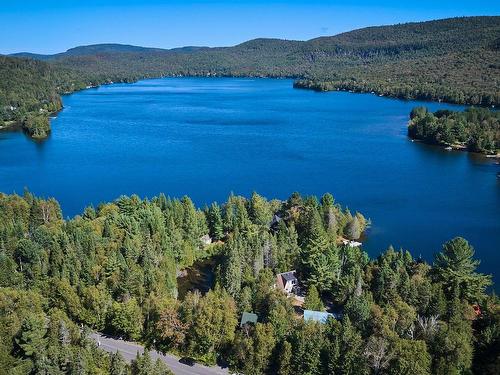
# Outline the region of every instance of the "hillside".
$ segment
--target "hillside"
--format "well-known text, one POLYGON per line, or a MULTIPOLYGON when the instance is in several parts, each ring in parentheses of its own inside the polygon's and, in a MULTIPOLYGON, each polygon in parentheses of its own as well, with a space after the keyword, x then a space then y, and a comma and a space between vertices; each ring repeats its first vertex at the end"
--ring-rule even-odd
POLYGON ((145 344, 152 350, 170 352, 208 364, 221 360, 233 373, 263 374, 497 374, 500 314, 498 297, 484 293, 492 278, 478 272, 473 247, 463 238, 455 238, 445 243, 431 265, 405 251, 396 251, 391 247, 372 260, 362 248, 339 245, 340 235, 358 239, 366 222, 360 213, 354 215, 337 204, 330 193, 318 199, 294 194, 284 201, 266 199, 255 193, 249 198, 231 195, 225 204, 214 203, 203 210, 197 209, 188 197, 171 200, 163 195, 142 201, 138 196, 124 197, 95 207, 87 207, 81 215, 65 221, 57 200, 40 200, 27 192, 22 196, 0 194, 0 302, 0 373, 25 374, 168 374, 167 370, 153 371, 152 359, 137 357, 130 373, 120 356, 107 357, 87 340, 90 329, 145 344), (202 259, 214 261, 214 287, 204 293, 190 291, 184 296, 179 296, 178 270, 194 265, 202 259), (278 280, 284 278, 283 271, 299 285, 288 298, 278 280), (239 327, 240 318, 250 311, 256 314, 257 322, 239 327), (275 215, 283 219, 270 227, 269 223, 275 215), (335 314, 323 312, 328 306, 335 306, 335 314), (215 242, 208 244, 199 240, 206 236, 215 242), (310 318, 297 305, 317 317, 310 318), (49 369, 43 372, 26 369, 49 369))
POLYGON ((68 76, 64 74, 64 70, 55 68, 45 63, 27 59, 18 59, 0 56, 0 128, 19 123, 27 133, 36 138, 44 138, 49 132, 48 114, 59 110, 62 106, 58 88, 59 82, 68 82, 68 76))
POLYGON ((330 37, 323 37, 303 42, 274 39, 255 39, 229 48, 204 48, 192 50, 176 49, 172 50, 116 48, 111 50, 100 44, 93 53, 83 54, 75 54, 69 51, 57 57, 55 63, 90 74, 97 73, 122 76, 195 75, 292 77, 301 79, 295 86, 320 90, 334 90, 339 89, 368 92, 372 91, 385 95, 409 99, 414 98, 445 101, 464 104, 491 105, 500 103, 498 86, 500 75, 499 43, 500 37, 500 17, 466 17, 416 23, 364 28, 330 37))
POLYGON ((4 112, 19 92, 27 92, 27 87, 39 79, 42 81, 33 86, 48 84, 52 87, 41 95, 29 92, 26 103, 17 105, 32 109, 34 100, 44 105, 44 95, 52 95, 109 82, 129 82, 144 78, 178 75, 284 77, 296 78, 295 87, 321 91, 334 90, 348 90, 358 92, 374 92, 380 95, 409 99, 439 100, 453 103, 489 106, 500 104, 500 17, 466 17, 424 22, 365 28, 329 37, 323 37, 305 41, 295 41, 275 39, 254 39, 232 47, 217 48, 199 47, 176 48, 171 50, 114 44, 105 44, 77 47, 56 55, 40 55, 21 53, 14 56, 42 60, 50 65, 23 62, 15 63, 4 56, 0 74, 12 77, 6 82, 0 83, 2 92, 0 99, 4 121, 13 120, 4 112), (29 73, 35 65, 45 72, 52 72, 52 80, 48 74, 27 74, 28 80, 19 85, 14 83, 23 78, 19 71, 10 74, 9 70, 21 70, 24 63, 29 73))

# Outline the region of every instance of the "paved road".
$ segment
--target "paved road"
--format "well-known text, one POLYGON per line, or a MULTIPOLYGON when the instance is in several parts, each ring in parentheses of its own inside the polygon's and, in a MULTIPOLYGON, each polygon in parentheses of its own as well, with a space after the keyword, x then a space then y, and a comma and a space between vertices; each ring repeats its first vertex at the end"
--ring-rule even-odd
MULTIPOLYGON (((155 351, 150 351, 151 358, 155 360, 159 358, 166 363, 173 373, 177 375, 187 375, 222 374, 226 375, 229 374, 228 370, 218 367, 209 367, 198 364, 191 366, 179 362, 179 358, 170 354, 164 355, 155 351)), ((144 347, 135 343, 111 338, 103 336, 97 333, 93 333, 90 337, 100 344, 99 347, 104 350, 111 353, 119 352, 128 362, 136 358, 137 352, 143 353, 144 347)))

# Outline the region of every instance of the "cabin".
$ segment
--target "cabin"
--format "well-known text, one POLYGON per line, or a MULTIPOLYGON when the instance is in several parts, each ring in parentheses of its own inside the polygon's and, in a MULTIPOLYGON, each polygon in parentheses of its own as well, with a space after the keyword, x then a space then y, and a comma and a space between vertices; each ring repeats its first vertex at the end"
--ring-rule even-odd
POLYGON ((287 293, 292 293, 293 289, 297 286, 298 286, 298 280, 296 276, 296 272, 297 271, 294 270, 282 273, 281 273, 277 275, 277 287, 287 293))
POLYGON ((242 317, 240 323, 240 328, 248 324, 256 324, 258 320, 258 317, 256 313, 243 312, 242 317))
POLYGON ((304 321, 314 321, 322 324, 326 323, 329 318, 339 319, 341 318, 340 314, 337 314, 326 312, 310 310, 304 310, 304 316, 303 314, 304 321))

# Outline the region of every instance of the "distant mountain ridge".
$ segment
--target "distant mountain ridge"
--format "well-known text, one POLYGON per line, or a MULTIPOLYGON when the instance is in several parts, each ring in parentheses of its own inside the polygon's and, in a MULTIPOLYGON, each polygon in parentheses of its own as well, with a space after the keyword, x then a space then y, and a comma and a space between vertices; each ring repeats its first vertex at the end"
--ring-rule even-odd
POLYGON ((333 51, 375 49, 379 51, 386 49, 415 50, 440 47, 454 50, 468 47, 473 42, 476 46, 489 47, 498 51, 500 40, 498 35, 500 20, 500 16, 482 16, 480 17, 461 17, 422 22, 415 22, 384 26, 372 26, 342 33, 332 36, 325 36, 303 41, 272 38, 258 38, 246 41, 231 47, 208 47, 188 46, 169 49, 154 47, 144 47, 124 44, 110 43, 78 46, 56 54, 35 54, 28 52, 15 53, 8 56, 33 58, 43 60, 55 59, 73 56, 85 56, 99 54, 128 53, 160 53, 193 52, 212 50, 272 50, 288 48, 290 52, 299 50, 303 52, 317 49, 333 51))
POLYGON ((179 51, 192 52, 198 51, 209 47, 185 46, 187 47, 174 48, 169 50, 160 48, 144 47, 131 45, 111 43, 104 44, 99 44, 73 47, 67 50, 67 51, 55 54, 36 54, 28 52, 23 52, 11 54, 8 56, 26 58, 30 58, 43 61, 57 59, 72 56, 84 56, 100 54, 127 53, 155 53, 171 51, 175 52, 179 51))
POLYGON ((500 104, 500 16, 465 17, 364 28, 330 36, 301 41, 264 38, 253 39, 231 47, 198 47, 194 46, 166 49, 117 44, 101 44, 76 47, 55 55, 38 55, 25 52, 2 58, 7 62, 0 66, 0 77, 9 77, 0 81, 0 114, 5 121, 12 119, 9 107, 22 108, 24 102, 23 95, 32 87, 36 95, 30 94, 29 113, 35 108, 44 109, 55 100, 52 93, 66 93, 87 87, 112 82, 132 82, 138 79, 171 76, 286 77, 296 79, 295 87, 321 91, 334 90, 347 90, 357 92, 373 92, 380 95, 408 99, 435 100, 455 103, 487 106, 500 104), (43 77, 43 84, 37 84, 37 77, 26 73, 24 68, 51 73, 43 77), (51 90, 36 91, 48 85, 52 84, 51 90))

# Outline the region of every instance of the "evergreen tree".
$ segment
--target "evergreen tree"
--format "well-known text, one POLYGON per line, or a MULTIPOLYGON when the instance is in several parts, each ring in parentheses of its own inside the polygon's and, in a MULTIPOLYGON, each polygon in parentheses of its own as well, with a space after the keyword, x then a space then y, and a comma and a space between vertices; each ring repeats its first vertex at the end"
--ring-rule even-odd
POLYGON ((324 307, 317 289, 314 285, 311 285, 308 289, 305 299, 303 307, 308 310, 323 311, 324 307))
POLYGON ((209 214, 209 220, 210 236, 216 241, 221 240, 224 236, 224 232, 222 216, 220 206, 213 202, 209 209, 208 216, 209 214))
POLYGON ((277 375, 293 375, 294 373, 292 367, 292 356, 293 358, 292 346, 289 342, 285 340, 282 344, 279 351, 278 360, 278 366, 277 375))
POLYGON ((303 279, 306 285, 314 285, 320 290, 327 290, 331 285, 334 279, 335 272, 338 265, 338 260, 335 255, 331 250, 331 246, 328 244, 319 214, 316 210, 311 210, 309 217, 307 236, 301 252, 301 256, 303 279))
POLYGON ((491 276, 484 275, 476 272, 476 269, 480 262, 477 260, 473 259, 474 253, 473 247, 463 238, 457 237, 445 243, 441 252, 437 254, 434 263, 436 278, 443 283, 447 293, 452 294, 454 289, 458 290, 460 296, 474 303, 484 298, 484 293, 487 286, 491 285, 491 276))

